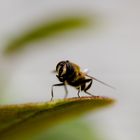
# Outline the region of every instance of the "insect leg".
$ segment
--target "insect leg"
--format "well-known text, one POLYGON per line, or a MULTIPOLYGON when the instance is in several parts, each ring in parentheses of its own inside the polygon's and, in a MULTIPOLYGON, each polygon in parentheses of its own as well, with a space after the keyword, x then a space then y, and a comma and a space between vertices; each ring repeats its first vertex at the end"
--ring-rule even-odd
POLYGON ((79 86, 77 96, 78 94, 79 99, 80 97, 80 95, 79 94, 81 90, 81 86, 79 86))
POLYGON ((90 93, 86 91, 84 91, 85 93, 91 96, 95 96, 90 93))
POLYGON ((68 94, 68 92, 67 87, 65 81, 64 83, 65 94, 64 98, 67 98, 68 94))
POLYGON ((64 86, 66 84, 63 83, 59 83, 61 84, 56 84, 52 85, 51 92, 51 97, 52 95, 51 100, 52 101, 54 95, 53 94, 53 87, 56 86, 64 86))
POLYGON ((90 82, 88 86, 87 84, 87 86, 84 90, 85 93, 91 96, 95 96, 90 93, 86 91, 91 87, 91 86, 93 82, 93 80, 91 79, 86 79, 85 81, 86 83, 90 82))
POLYGON ((90 82, 88 86, 87 84, 87 87, 83 90, 86 91, 91 87, 91 86, 93 82, 93 80, 91 79, 86 79, 85 82, 86 83, 90 82))

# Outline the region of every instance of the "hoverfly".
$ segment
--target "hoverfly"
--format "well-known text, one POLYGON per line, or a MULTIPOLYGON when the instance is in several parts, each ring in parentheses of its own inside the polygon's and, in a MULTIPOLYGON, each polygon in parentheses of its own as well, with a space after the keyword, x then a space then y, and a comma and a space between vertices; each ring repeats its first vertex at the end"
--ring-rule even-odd
POLYGON ((78 65, 67 60, 66 61, 62 61, 57 64, 56 69, 57 74, 56 76, 59 80, 62 83, 52 85, 51 92, 51 97, 52 95, 51 100, 52 100, 54 95, 53 92, 53 87, 56 86, 64 86, 65 90, 66 93, 64 98, 66 98, 68 94, 67 86, 65 85, 69 85, 75 87, 78 91, 77 95, 79 96, 77 97, 80 97, 79 93, 81 92, 79 91, 83 91, 87 94, 91 96, 95 96, 93 95, 87 91, 91 86, 93 82, 93 80, 95 80, 109 87, 114 89, 115 88, 106 83, 101 81, 96 78, 89 75, 85 72, 81 71, 79 66, 78 65))

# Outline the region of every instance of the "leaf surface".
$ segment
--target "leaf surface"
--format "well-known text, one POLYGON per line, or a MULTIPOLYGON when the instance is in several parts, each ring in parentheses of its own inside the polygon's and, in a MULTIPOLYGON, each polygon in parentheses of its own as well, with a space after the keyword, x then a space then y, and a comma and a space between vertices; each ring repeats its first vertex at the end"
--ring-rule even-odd
POLYGON ((51 127, 55 125, 59 122, 59 123, 65 120, 79 116, 91 110, 96 110, 100 108, 105 107, 114 103, 114 100, 110 98, 105 97, 95 96, 96 97, 91 97, 71 98, 53 101, 45 103, 31 103, 15 105, 0 106, 0 136, 1 140, 24 140, 31 139, 32 136, 37 135, 37 134, 45 129, 49 129, 51 127))

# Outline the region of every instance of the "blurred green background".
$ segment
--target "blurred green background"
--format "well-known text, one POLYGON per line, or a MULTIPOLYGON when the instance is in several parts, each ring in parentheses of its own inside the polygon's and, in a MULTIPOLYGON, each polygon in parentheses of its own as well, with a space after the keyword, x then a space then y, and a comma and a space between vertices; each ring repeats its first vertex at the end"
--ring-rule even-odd
MULTIPOLYGON (((1 0, 0 5, 0 15, 1 19, 0 28, 0 40, 1 44, 0 51, 0 98, 1 104, 9 104, 33 102, 49 101, 51 96, 49 93, 51 85, 58 82, 55 75, 50 72, 54 70, 56 65, 59 61, 68 59, 80 65, 82 69, 89 68, 90 74, 116 87, 118 91, 113 91, 95 82, 90 90, 93 94, 107 96, 115 98, 119 101, 116 106, 95 114, 91 114, 85 117, 80 121, 69 122, 60 126, 56 127, 45 136, 45 133, 36 139, 56 139, 57 135, 64 137, 68 135, 70 139, 78 139, 78 136, 73 137, 69 133, 75 134, 76 133, 83 138, 88 135, 90 139, 125 140, 140 140, 140 124, 139 120, 140 114, 139 105, 140 93, 139 82, 140 78, 139 51, 139 28, 140 20, 139 16, 140 2, 137 0, 130 1, 126 0, 116 0, 112 1, 108 0, 102 1, 93 1, 89 0, 85 1, 74 0, 68 1, 61 0, 55 1, 41 1, 13 0, 1 0), (63 133, 64 129, 68 132, 63 133)), ((64 94, 63 87, 55 89, 55 98, 63 98, 64 94), (56 93, 62 93, 61 95, 56 93)), ((74 88, 69 87, 69 97, 77 96, 74 88)))

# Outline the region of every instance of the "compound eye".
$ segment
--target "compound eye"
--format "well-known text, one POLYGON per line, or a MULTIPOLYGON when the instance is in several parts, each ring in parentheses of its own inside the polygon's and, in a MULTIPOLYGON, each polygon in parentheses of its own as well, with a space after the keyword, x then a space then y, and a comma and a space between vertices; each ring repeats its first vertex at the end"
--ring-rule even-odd
POLYGON ((62 76, 66 74, 66 62, 65 61, 61 61, 61 63, 60 61, 56 67, 56 70, 59 76, 62 76))
POLYGON ((60 67, 59 66, 57 71, 59 76, 63 77, 66 73, 66 64, 60 67))
POLYGON ((60 72, 60 76, 62 76, 66 74, 66 63, 62 68, 60 72))

